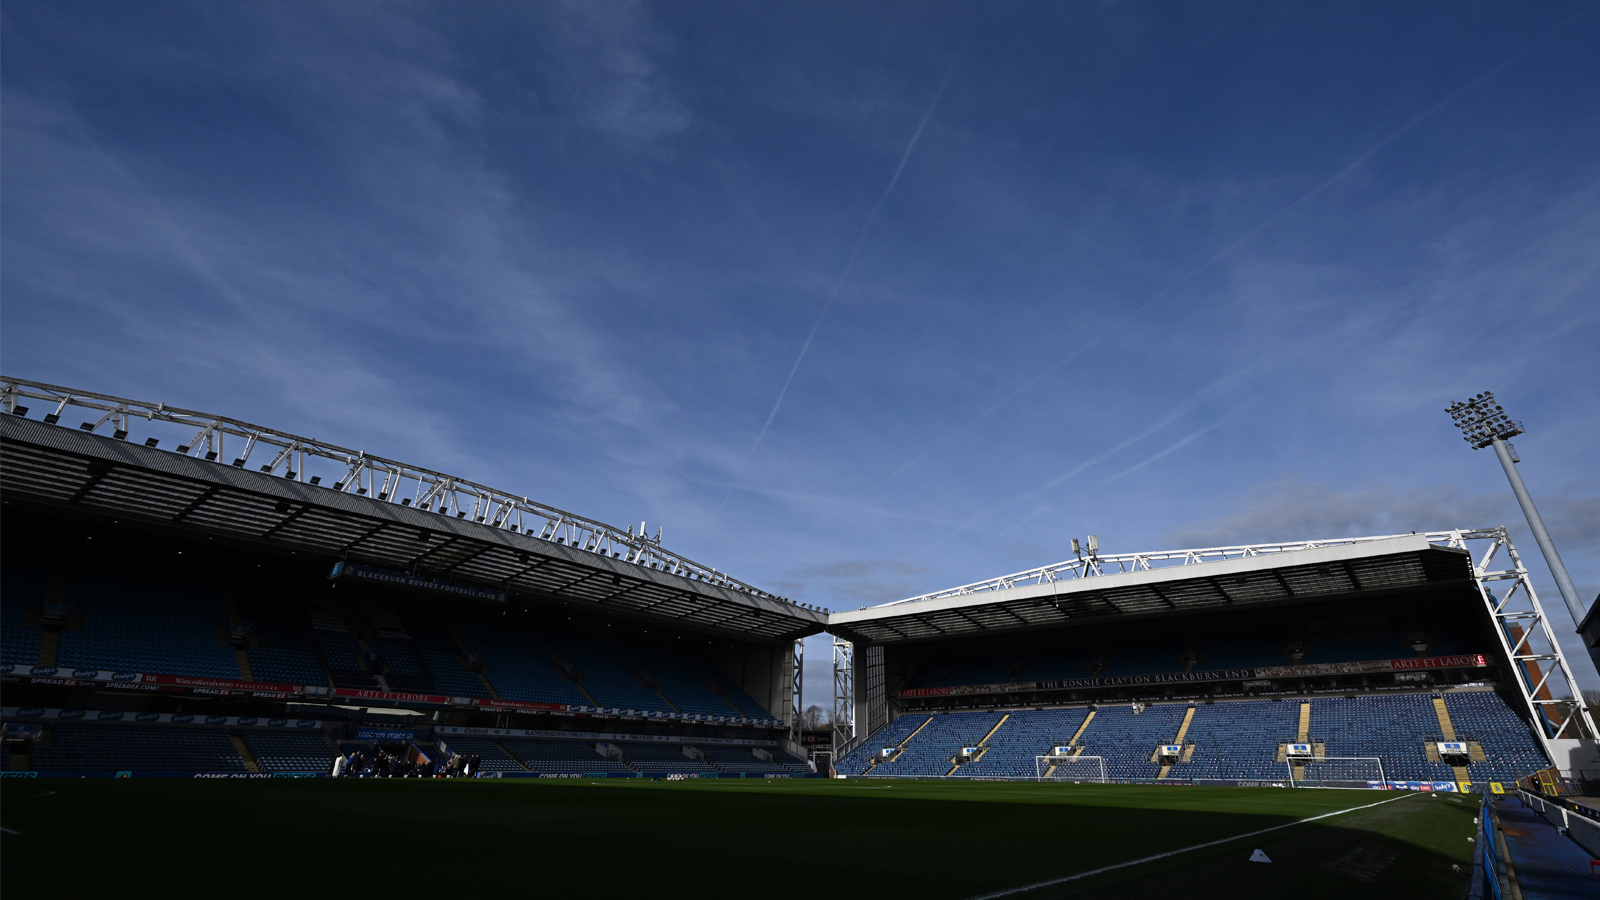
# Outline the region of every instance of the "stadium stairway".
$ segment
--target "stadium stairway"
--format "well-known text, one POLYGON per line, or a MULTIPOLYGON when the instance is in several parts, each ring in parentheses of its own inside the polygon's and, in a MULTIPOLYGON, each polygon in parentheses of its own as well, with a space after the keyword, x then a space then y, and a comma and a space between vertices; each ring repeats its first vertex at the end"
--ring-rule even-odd
MULTIPOLYGON (((1078 742, 1096 716, 1097 710, 1091 709, 1079 727, 1068 741, 1068 745, 1073 747, 1072 755, 1076 756, 1081 754, 1082 749, 1078 742)), ((1047 778, 1054 774, 1058 764, 1052 764, 1045 774, 1047 778)))
MULTIPOLYGON (((1310 728, 1311 706, 1310 701, 1302 701, 1300 709, 1296 738, 1299 743, 1306 743, 1310 741, 1310 728)), ((1297 781, 1305 779, 1305 766, 1301 764, 1292 764, 1291 770, 1294 777, 1297 781)))
POLYGON ((51 666, 58 665, 59 649, 61 634, 59 630, 51 629, 43 631, 39 638, 38 664, 51 666))
MULTIPOLYGON (((1433 706, 1444 741, 1457 741, 1456 732, 1447 707, 1442 696, 1433 698, 1433 706)), ((1452 766, 1456 782, 1469 782, 1471 777, 1466 766, 1452 766)))
POLYGON ((696 663, 687 656, 679 656, 693 672, 697 674, 713 693, 742 716, 763 719, 776 724, 776 718, 725 674, 717 670, 714 664, 707 661, 696 663))
MULTIPOLYGON (((968 763, 978 762, 988 751, 988 742, 1011 717, 1011 713, 1005 713, 1001 718, 987 734, 977 742, 978 752, 968 763)), ((946 777, 956 774, 963 764, 957 763, 946 773, 946 777)))
MULTIPOLYGON (((928 716, 925 721, 902 740, 897 746, 895 755, 886 761, 892 762, 905 752, 906 747, 914 737, 934 721, 934 716, 928 716)), ((874 757, 872 761, 862 775, 870 774, 879 763, 878 757, 874 757)))
MULTIPOLYGON (((1195 707, 1190 706, 1187 710, 1175 736, 1171 744, 1184 745, 1186 735, 1195 715, 1195 707)), ((1167 763, 1162 765, 1158 772, 1157 779, 1167 778, 1173 764, 1167 763)), ((1185 760, 1192 752, 1192 748, 1186 748, 1184 755, 1185 760)))
POLYGON ((755 706, 751 707, 759 712, 752 712, 739 705, 723 686, 707 675, 690 660, 685 657, 682 661, 688 671, 695 675, 701 682, 703 687, 735 710, 736 714, 742 717, 753 717, 764 714, 766 710, 761 710, 755 706))
MULTIPOLYGON (((457 650, 459 662, 463 668, 467 668, 467 662, 472 656, 457 629, 447 622, 442 622, 444 629, 457 650)), ((482 672, 469 670, 492 699, 503 699, 486 674, 482 672)))
MULTIPOLYGON (((41 630, 37 660, 38 665, 59 665, 62 630, 59 626, 41 630)), ((65 564, 58 564, 52 574, 47 604, 66 604, 68 587, 70 576, 70 567, 65 564)), ((78 615, 77 627, 81 628, 81 615, 78 615)))
MULTIPOLYGON (((230 632, 234 629, 241 627, 244 622, 237 599, 233 591, 225 588, 223 592, 223 600, 227 612, 230 632)), ((248 681, 256 680, 246 646, 234 646, 235 657, 242 679, 248 681)), ((219 632, 219 640, 229 636, 219 632)))
MULTIPOLYGON (((558 670, 563 671, 563 678, 567 672, 576 672, 575 666, 562 658, 542 635, 535 636, 539 643, 556 663, 558 670)), ((580 674, 577 678, 570 679, 570 683, 589 700, 591 705, 598 707, 604 706, 594 696, 584 684, 580 674)))
POLYGON ((229 737, 235 749, 248 771, 253 772, 260 772, 261 770, 253 754, 241 736, 230 733, 229 737))
POLYGON ((518 766, 525 771, 531 771, 530 766, 519 757, 508 747, 504 741, 498 740, 491 740, 491 742, 503 752, 518 766))
POLYGON ((633 675, 640 684, 656 693, 665 704, 675 713, 682 714, 682 709, 669 698, 660 681, 651 676, 626 653, 621 646, 612 644, 613 648, 631 670, 633 675))

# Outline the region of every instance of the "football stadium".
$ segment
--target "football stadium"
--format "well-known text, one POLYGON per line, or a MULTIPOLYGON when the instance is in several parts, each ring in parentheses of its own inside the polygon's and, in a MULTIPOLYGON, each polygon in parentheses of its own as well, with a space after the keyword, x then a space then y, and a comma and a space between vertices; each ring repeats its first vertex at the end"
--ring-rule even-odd
POLYGON ((469 479, 217 415, 20 379, 4 380, 0 434, 2 502, 5 825, 70 838, 8 853, 8 884, 20 897, 125 894, 130 870, 157 862, 193 875, 163 883, 162 896, 214 895, 216 879, 246 879, 263 842, 299 849, 293 880, 357 877, 369 889, 529 888, 701 896, 731 884, 786 898, 819 887, 780 874, 796 837, 832 841, 828 876, 865 893, 937 897, 1154 895, 1257 896, 1292 888, 1304 896, 1493 897, 1516 882, 1496 830, 1500 817, 1533 813, 1488 800, 1526 794, 1580 844, 1597 825, 1576 796, 1600 783, 1595 724, 1505 527, 1204 549, 1105 555, 1091 538, 1063 562, 878 606, 836 612, 793 602, 670 551, 643 525, 619 529, 469 479), (832 635, 833 713, 828 733, 802 728, 803 638, 832 635), (460 860, 461 868, 406 864, 411 846, 420 858, 460 860), (383 847, 384 866, 363 866, 365 847, 383 847))

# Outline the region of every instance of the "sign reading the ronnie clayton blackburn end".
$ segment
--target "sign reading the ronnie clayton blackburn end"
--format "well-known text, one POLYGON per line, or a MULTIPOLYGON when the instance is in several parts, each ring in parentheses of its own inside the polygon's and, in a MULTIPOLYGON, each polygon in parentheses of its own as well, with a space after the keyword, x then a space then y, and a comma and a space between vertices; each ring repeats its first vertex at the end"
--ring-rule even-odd
POLYGON ((351 578, 360 580, 381 582, 398 586, 434 591, 502 603, 507 602, 507 592, 502 589, 454 581, 446 578, 412 574, 350 562, 342 561, 334 565, 329 578, 351 578))
POLYGON ((1196 683, 1289 677, 1387 672, 1423 669, 1474 668, 1492 665, 1493 658, 1483 653, 1457 656, 1315 664, 1244 669, 1231 669, 1191 672, 992 684, 903 689, 895 694, 902 698, 1016 693, 1049 690, 1146 685, 1196 683))
POLYGON ((1168 684, 1239 680, 1251 677, 1253 669, 1229 669, 1197 672, 1070 679, 913 689, 907 689, 897 692, 899 697, 946 696, 960 695, 1005 693, 1090 687, 1168 684))

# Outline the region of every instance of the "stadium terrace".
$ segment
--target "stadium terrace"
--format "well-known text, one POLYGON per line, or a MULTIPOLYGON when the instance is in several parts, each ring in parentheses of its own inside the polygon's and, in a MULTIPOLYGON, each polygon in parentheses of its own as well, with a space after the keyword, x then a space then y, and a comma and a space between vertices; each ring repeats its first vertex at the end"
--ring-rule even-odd
POLYGON ((1485 790, 1545 769, 1571 780, 1600 780, 1593 725, 1517 551, 1503 528, 1118 555, 1101 553, 877 607, 832 612, 792 602, 665 549, 659 531, 620 529, 460 477, 224 417, 12 378, 0 383, 0 483, 9 525, 4 534, 3 658, 6 773, 236 777, 353 774, 502 777, 954 779, 1485 790), (801 728, 803 637, 834 635, 832 733, 801 728))

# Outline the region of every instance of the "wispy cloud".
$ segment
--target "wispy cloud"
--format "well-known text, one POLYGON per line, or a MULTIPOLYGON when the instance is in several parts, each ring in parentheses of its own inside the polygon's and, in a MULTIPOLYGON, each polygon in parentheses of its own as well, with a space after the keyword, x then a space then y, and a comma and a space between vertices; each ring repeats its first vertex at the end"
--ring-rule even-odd
POLYGON ((771 409, 755 439, 747 456, 753 456, 768 432, 781 407, 790 387, 818 332, 854 267, 863 243, 873 222, 892 194, 929 121, 940 102, 956 65, 953 60, 906 146, 887 185, 865 217, 838 277, 834 282, 789 372, 771 409))
POLYGON ((1465 452, 1440 411, 1450 397, 1492 386, 1529 422, 1525 467, 1578 582, 1600 584, 1590 504, 1600 399, 1591 388, 1600 319, 1600 169, 1582 144, 1600 115, 1585 92, 1595 15, 1548 35, 1570 11, 1511 4, 1385 13, 1362 29, 1338 6, 1300 6, 1270 23, 1228 11, 1205 42, 1170 17, 1116 32, 1118 9, 992 7, 942 93, 929 77, 929 53, 967 23, 938 10, 907 18, 856 5, 825 11, 551 3, 513 7, 114 4, 89 28, 66 6, 13 3, 4 10, 2 281, 7 372, 215 410, 449 470, 604 520, 662 525, 672 549, 808 601, 855 607, 1050 561, 1084 528, 1126 547, 1400 530, 1479 519, 1466 499, 1504 490, 1492 460, 1465 452), (1256 502, 1256 485, 1287 484, 1295 471, 1317 484, 1256 502), (1231 64, 1191 68, 1192 53, 1225 55, 1231 64))
POLYGON ((1126 476, 1134 473, 1184 447, 1236 417, 1238 413, 1236 412, 1218 418, 1206 425, 1191 432, 1153 455, 1126 469, 1106 479, 1106 483, 1114 482, 1126 476))
POLYGON ((1121 316, 1111 325, 1095 333, 1071 352, 937 440, 884 478, 877 487, 885 486, 1074 361, 1109 337, 1122 332, 1154 306, 1175 295, 1182 288, 1235 254, 1258 236, 1350 176, 1377 154, 1467 94, 1480 87, 1535 49, 1591 13, 1593 9, 1585 9, 1508 55, 1442 99, 1415 115, 1371 145, 1335 173, 1321 181, 1254 225, 1221 249, 1121 316))

